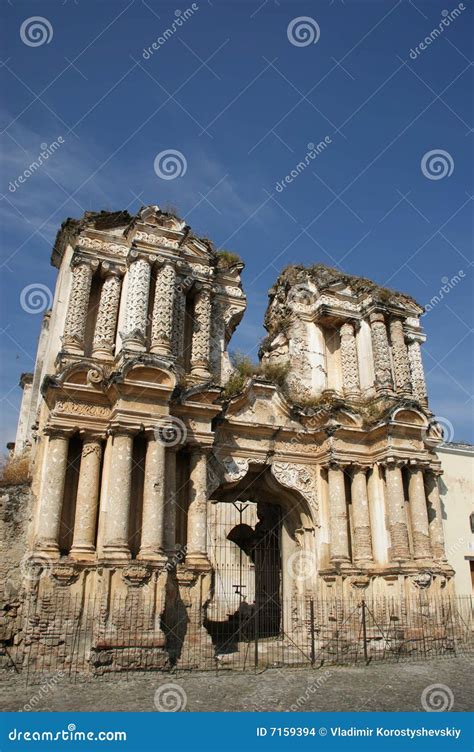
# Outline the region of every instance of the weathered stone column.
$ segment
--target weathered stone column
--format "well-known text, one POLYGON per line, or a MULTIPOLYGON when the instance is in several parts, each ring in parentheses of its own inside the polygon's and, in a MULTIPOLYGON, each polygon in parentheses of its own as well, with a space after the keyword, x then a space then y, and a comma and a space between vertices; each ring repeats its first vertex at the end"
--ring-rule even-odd
POLYGON ((148 437, 145 463, 141 542, 139 554, 137 558, 142 559, 162 561, 166 558, 164 550, 164 518, 165 496, 165 445, 155 433, 151 433, 148 437))
POLYGON ((69 440, 68 435, 51 430, 49 434, 43 480, 40 497, 40 504, 35 549, 55 558, 59 557, 59 548, 58 543, 62 508, 63 502, 68 454, 69 440))
POLYGON ((351 489, 352 513, 352 518, 354 534, 353 547, 353 557, 356 563, 371 562, 373 560, 368 498, 367 479, 366 474, 368 468, 356 466, 353 471, 351 489))
POLYGON ((102 443, 99 438, 92 436, 85 436, 83 440, 77 495, 72 547, 70 552, 71 558, 82 559, 88 559, 93 558, 95 551, 95 541, 99 499, 100 473, 102 454, 102 443))
POLYGON ((155 293, 152 317, 151 340, 151 352, 167 356, 171 354, 172 348, 173 320, 176 279, 176 274, 174 265, 170 261, 165 261, 157 271, 155 289, 155 293))
POLYGON ((392 356, 394 367, 396 389, 402 394, 407 395, 411 395, 411 380, 407 346, 403 326, 403 320, 399 317, 392 317, 390 320, 390 334, 392 349, 392 356))
POLYGON ((445 544, 442 517, 442 511, 441 500, 439 490, 438 473, 429 468, 424 474, 425 482, 425 492, 427 500, 429 531, 432 555, 435 560, 442 561, 446 561, 445 544))
POLYGON ((129 280, 127 296, 125 325, 121 336, 124 345, 127 349, 144 352, 146 339, 148 307, 151 271, 151 265, 156 260, 156 256, 142 256, 133 250, 130 254, 129 280))
POLYGON ((427 506, 424 485, 423 472, 421 468, 415 467, 409 467, 409 500, 412 531, 413 547, 413 554, 415 559, 428 559, 431 555, 429 536, 427 506))
POLYGON ((131 557, 128 540, 132 466, 133 454, 133 436, 126 429, 117 427, 113 430, 113 441, 112 445, 108 497, 106 505, 106 516, 104 536, 104 557, 114 559, 127 559, 131 557))
POLYGON ((176 485, 176 452, 179 447, 168 447, 166 451, 165 466, 166 470, 165 475, 166 479, 165 492, 164 537, 164 547, 166 552, 170 554, 174 554, 176 547, 176 506, 177 502, 176 485))
POLYGON ((410 559, 409 543, 405 503, 402 474, 400 465, 395 462, 386 462, 385 471, 387 498, 387 507, 391 544, 391 561, 404 561, 410 559))
POLYGON ((190 501, 188 510, 187 531, 187 544, 186 561, 187 565, 198 568, 203 565, 206 569, 209 565, 207 551, 207 453, 200 447, 192 449, 190 465, 190 501))
POLYGON ((412 335, 408 335, 408 355, 413 395, 423 404, 427 405, 427 392, 423 365, 420 346, 420 341, 412 335))
POLYGON ((196 294, 194 312, 194 332, 192 344, 191 361, 191 371, 192 375, 201 379, 207 379, 210 377, 209 368, 210 346, 211 310, 211 300, 210 289, 206 286, 202 286, 196 294))
POLYGON ((103 262, 102 267, 105 273, 105 277, 102 287, 93 341, 93 347, 92 356, 109 360, 113 358, 115 343, 115 339, 119 307, 121 290, 121 274, 126 270, 118 267, 112 266, 107 262, 103 262))
POLYGON ((390 353, 384 314, 381 312, 372 312, 370 316, 371 335, 374 360, 375 380, 375 386, 378 391, 384 391, 392 389, 392 377, 390 353))
POLYGON ((328 470, 329 504, 330 534, 330 557, 332 562, 349 562, 349 548, 348 517, 345 488, 344 473, 341 467, 335 463, 330 463, 328 470))
POLYGON ((344 393, 348 398, 360 396, 360 385, 357 350, 354 325, 352 322, 345 322, 341 327, 340 331, 341 349, 341 357, 344 393))
POLYGON ((79 354, 84 354, 84 342, 93 273, 98 266, 98 261, 79 256, 73 258, 71 263, 72 269, 72 283, 69 298, 64 331, 62 339, 64 347, 67 351, 79 354))

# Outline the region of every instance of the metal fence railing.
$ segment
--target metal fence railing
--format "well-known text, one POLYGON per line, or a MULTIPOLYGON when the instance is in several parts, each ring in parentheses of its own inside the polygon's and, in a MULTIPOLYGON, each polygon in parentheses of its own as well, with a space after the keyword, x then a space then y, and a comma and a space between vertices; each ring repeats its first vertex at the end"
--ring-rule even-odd
POLYGON ((57 591, 26 603, 20 614, 16 639, 3 646, 3 665, 24 674, 28 680, 32 675, 58 671, 76 677, 82 674, 98 676, 114 672, 225 669, 249 670, 286 666, 318 667, 324 664, 352 664, 360 662, 424 659, 470 653, 473 647, 472 601, 470 597, 433 597, 424 592, 415 597, 399 599, 387 598, 313 599, 282 601, 275 605, 242 602, 234 614, 214 608, 208 615, 206 607, 191 609, 176 605, 159 614, 155 602, 147 602, 137 594, 109 599, 87 598, 57 591))

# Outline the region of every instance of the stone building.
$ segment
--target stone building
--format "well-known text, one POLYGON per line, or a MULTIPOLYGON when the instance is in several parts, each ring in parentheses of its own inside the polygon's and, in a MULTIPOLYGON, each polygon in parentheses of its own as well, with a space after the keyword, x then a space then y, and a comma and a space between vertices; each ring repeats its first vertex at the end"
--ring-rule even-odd
MULTIPOLYGON (((420 324, 421 307, 411 298, 323 266, 286 268, 270 291, 259 368, 233 367, 228 354, 230 339, 246 308, 240 277, 243 264, 235 254, 216 251, 208 239, 196 237, 182 219, 151 205, 136 213, 86 213, 81 220, 67 220, 59 230, 51 258, 58 275, 52 310, 44 317, 34 373, 22 375, 23 396, 14 455, 28 459, 31 477, 31 517, 21 564, 23 619, 19 634, 40 653, 42 617, 56 636, 84 615, 84 604, 94 601, 87 652, 98 664, 117 661, 134 617, 139 618, 140 645, 133 643, 134 664, 161 666, 172 660, 187 666, 200 666, 217 653, 222 634, 234 634, 237 652, 242 624, 262 637, 301 636, 307 627, 307 604, 383 597, 402 603, 413 595, 436 599, 452 592, 452 571, 445 556, 438 481, 442 470, 435 448, 440 436, 428 404, 421 354, 424 337, 420 324), (24 616, 33 602, 37 621, 24 616)), ((322 630, 327 616, 322 605, 316 616, 322 630)))

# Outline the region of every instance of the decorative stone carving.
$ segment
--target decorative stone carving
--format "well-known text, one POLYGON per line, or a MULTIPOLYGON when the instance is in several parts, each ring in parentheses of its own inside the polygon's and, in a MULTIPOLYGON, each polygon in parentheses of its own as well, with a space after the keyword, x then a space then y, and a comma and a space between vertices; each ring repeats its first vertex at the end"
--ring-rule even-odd
POLYGON ((84 353, 84 341, 91 286, 93 273, 98 266, 98 262, 79 257, 74 257, 72 265, 72 282, 64 330, 63 340, 63 344, 66 350, 80 354, 84 353))
POLYGON ((319 505, 317 487, 316 468, 313 466, 306 466, 276 461, 271 464, 271 471, 278 482, 287 487, 298 491, 307 501, 315 517, 315 524, 319 524, 318 519, 318 513, 319 505))
POLYGON ((132 587, 140 587, 147 583, 151 576, 151 569, 147 565, 135 563, 134 564, 130 564, 124 567, 122 571, 122 578, 126 584, 132 587))
POLYGON ((340 328, 342 371, 345 396, 356 397, 360 395, 360 386, 357 350, 354 328, 353 322, 345 322, 340 328))
POLYGON ((62 413, 67 413, 85 416, 104 418, 108 418, 110 415, 110 408, 104 406, 71 401, 69 400, 57 400, 55 407, 55 412, 62 413))
POLYGON ((196 293, 194 312, 194 331, 192 345, 191 362, 192 374, 200 378, 209 378, 209 372, 210 341, 211 319, 211 301, 210 290, 206 287, 204 287, 196 293))
POLYGON ((111 255, 124 257, 128 254, 129 250, 128 246, 86 237, 80 236, 77 241, 77 244, 82 247, 87 249, 107 253, 111 255))
POLYGON ((402 318, 392 317, 390 321, 390 333, 392 349, 392 354, 395 376, 395 381, 397 389, 401 394, 407 395, 411 393, 411 381, 407 347, 405 341, 405 337, 402 318))
POLYGON ((408 334, 408 354, 413 394, 422 404, 427 404, 427 394, 424 370, 421 354, 420 343, 418 339, 408 334))
POLYGON ((142 241, 152 245, 160 246, 175 249, 179 247, 179 241, 168 238, 162 235, 157 235, 152 233, 148 233, 141 231, 137 231, 134 236, 134 241, 142 241))
MULTIPOLYGON (((125 347, 132 350, 145 350, 145 345, 150 279, 151 270, 149 261, 139 256, 136 252, 132 252, 131 255, 132 262, 129 270, 129 283, 126 308, 126 320, 122 338, 125 347)), ((154 261, 156 257, 152 257, 150 260, 154 261)))
POLYGON ((182 366, 184 362, 184 333, 186 309, 186 298, 181 285, 177 281, 175 293, 173 299, 172 332, 172 353, 178 363, 182 366))
POLYGON ((80 572, 76 565, 68 562, 55 563, 51 570, 51 576, 56 583, 61 586, 66 586, 70 585, 76 581, 80 572))
POLYGON ((375 370, 375 377, 376 387, 380 389, 390 389, 392 386, 392 378, 390 352, 384 315, 378 312, 373 312, 370 316, 371 331, 375 370))
POLYGON ((241 457, 234 458, 229 456, 222 459, 222 463, 225 469, 224 476, 224 481, 228 483, 233 483, 238 481, 245 477, 249 469, 249 460, 241 457))
POLYGON ((121 290, 121 281, 118 268, 111 267, 106 270, 106 275, 102 287, 93 341, 93 357, 111 359, 113 355, 115 342, 115 337, 121 290))
POLYGON ((151 351, 158 354, 167 355, 171 354, 172 342, 174 302, 176 279, 176 274, 175 267, 171 264, 165 263, 158 269, 156 277, 155 294, 152 316, 151 341, 151 351))

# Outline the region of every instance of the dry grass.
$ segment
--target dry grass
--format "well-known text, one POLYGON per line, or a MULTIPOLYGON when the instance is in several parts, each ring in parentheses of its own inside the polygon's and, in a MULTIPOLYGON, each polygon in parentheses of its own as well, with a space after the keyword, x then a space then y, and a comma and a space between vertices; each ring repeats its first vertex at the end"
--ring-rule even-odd
POLYGON ((21 484, 29 483, 30 479, 29 466, 29 460, 25 457, 21 457, 17 458, 12 458, 7 460, 0 470, 0 486, 20 485, 21 484))

